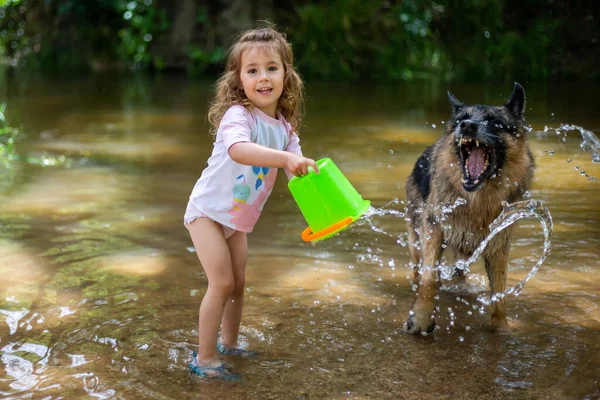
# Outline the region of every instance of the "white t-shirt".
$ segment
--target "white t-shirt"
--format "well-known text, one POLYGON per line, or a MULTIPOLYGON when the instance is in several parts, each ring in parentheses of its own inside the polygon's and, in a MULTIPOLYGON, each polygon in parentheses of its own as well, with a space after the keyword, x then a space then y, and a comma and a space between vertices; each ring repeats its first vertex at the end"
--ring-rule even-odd
MULTIPOLYGON (((201 174, 190 196, 184 219, 186 225, 200 216, 204 215, 225 226, 244 232, 251 232, 273 188, 277 174, 277 168, 243 165, 232 160, 227 150, 234 144, 241 142, 251 142, 277 150, 288 151, 298 155, 302 155, 298 136, 292 132, 291 126, 280 114, 276 120, 255 107, 250 113, 244 106, 236 105, 228 109, 221 120, 211 156, 208 160, 208 165, 201 174)), ((286 170, 289 179, 294 175, 286 170)))

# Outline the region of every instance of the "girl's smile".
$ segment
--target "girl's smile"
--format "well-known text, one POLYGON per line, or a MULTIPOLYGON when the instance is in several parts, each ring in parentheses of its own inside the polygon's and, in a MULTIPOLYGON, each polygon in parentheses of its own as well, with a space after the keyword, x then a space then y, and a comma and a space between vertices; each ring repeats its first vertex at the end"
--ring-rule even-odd
POLYGON ((255 47, 245 51, 242 56, 242 67, 240 73, 240 79, 247 98, 258 108, 266 114, 276 119, 278 101, 283 91, 283 87, 284 69, 280 55, 277 52, 265 47, 255 47))
POLYGON ((270 95, 272 92, 272 88, 262 88, 257 90, 261 95, 270 95))

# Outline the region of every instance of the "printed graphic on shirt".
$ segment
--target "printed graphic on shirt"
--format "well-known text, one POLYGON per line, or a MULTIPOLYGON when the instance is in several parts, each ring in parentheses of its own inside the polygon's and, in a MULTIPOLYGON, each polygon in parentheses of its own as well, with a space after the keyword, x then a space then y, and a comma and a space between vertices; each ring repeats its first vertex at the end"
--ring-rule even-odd
POLYGON ((244 183, 235 183, 233 189, 234 198, 232 202, 232 209, 228 212, 232 217, 230 222, 236 226, 250 226, 255 223, 262 210, 262 207, 269 195, 274 185, 276 177, 275 170, 265 167, 253 167, 252 171, 256 176, 256 180, 254 186, 254 190, 252 190, 252 186, 247 184, 244 174, 240 175, 235 179, 244 183), (248 200, 254 197, 253 201, 248 204, 248 200), (258 195, 254 196, 257 191, 258 195))
POLYGON ((250 186, 246 184, 245 176, 242 174, 235 179, 242 180, 242 183, 238 183, 234 184, 233 189, 234 201, 243 202, 247 201, 251 194, 251 190, 250 186))
POLYGON ((253 165, 252 170, 257 177, 255 188, 257 191, 263 182, 264 176, 268 174, 269 170, 269 167, 258 167, 254 166, 253 165))

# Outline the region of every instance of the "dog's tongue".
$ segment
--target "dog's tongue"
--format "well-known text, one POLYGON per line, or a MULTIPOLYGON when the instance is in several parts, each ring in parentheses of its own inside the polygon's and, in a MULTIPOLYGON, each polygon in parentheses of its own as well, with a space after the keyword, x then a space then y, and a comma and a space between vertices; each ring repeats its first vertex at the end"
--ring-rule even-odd
POLYGON ((479 176, 483 172, 484 168, 485 158, 485 154, 483 148, 479 147, 473 147, 468 157, 468 169, 470 177, 475 178, 479 176))

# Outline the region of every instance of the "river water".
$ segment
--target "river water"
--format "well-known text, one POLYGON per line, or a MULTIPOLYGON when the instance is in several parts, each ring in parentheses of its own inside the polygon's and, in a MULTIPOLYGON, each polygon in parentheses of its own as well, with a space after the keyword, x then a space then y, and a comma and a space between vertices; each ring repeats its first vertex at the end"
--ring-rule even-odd
MULTIPOLYGON (((244 377, 244 383, 207 382, 187 374, 186 367, 197 344, 197 311, 207 283, 182 220, 187 198, 211 151, 212 139, 207 132, 206 113, 212 84, 173 77, 111 76, 44 78, 17 75, 0 78, 0 102, 7 102, 7 119, 24 132, 16 143, 18 158, 0 167, 0 358, 0 395, 6 398, 65 399, 81 398, 122 399, 396 399, 400 398, 445 399, 600 399, 600 213, 598 206, 600 168, 582 148, 580 131, 552 132, 563 124, 574 124, 598 135, 600 118, 594 105, 598 85, 534 86, 521 81, 527 93, 528 136, 537 164, 531 198, 548 207, 554 223, 551 254, 518 296, 507 295, 508 333, 488 331, 489 310, 473 307, 479 296, 489 293, 482 263, 471 264, 466 286, 444 282, 439 300, 438 331, 426 337, 407 335, 402 328, 415 297, 407 248, 396 240, 406 232, 406 221, 389 213, 352 226, 339 235, 311 246, 299 238, 306 224, 286 186, 283 172, 250 240, 241 341, 260 354, 256 360, 227 359, 244 377)), ((306 117, 300 137, 305 156, 332 158, 361 195, 375 207, 402 210, 405 180, 419 154, 440 135, 451 110, 445 95, 448 88, 465 103, 502 104, 513 90, 510 84, 477 85, 432 83, 381 86, 308 83, 306 117)), ((539 220, 521 219, 513 237, 508 282, 512 287, 522 281, 542 256, 544 236, 539 220)))

